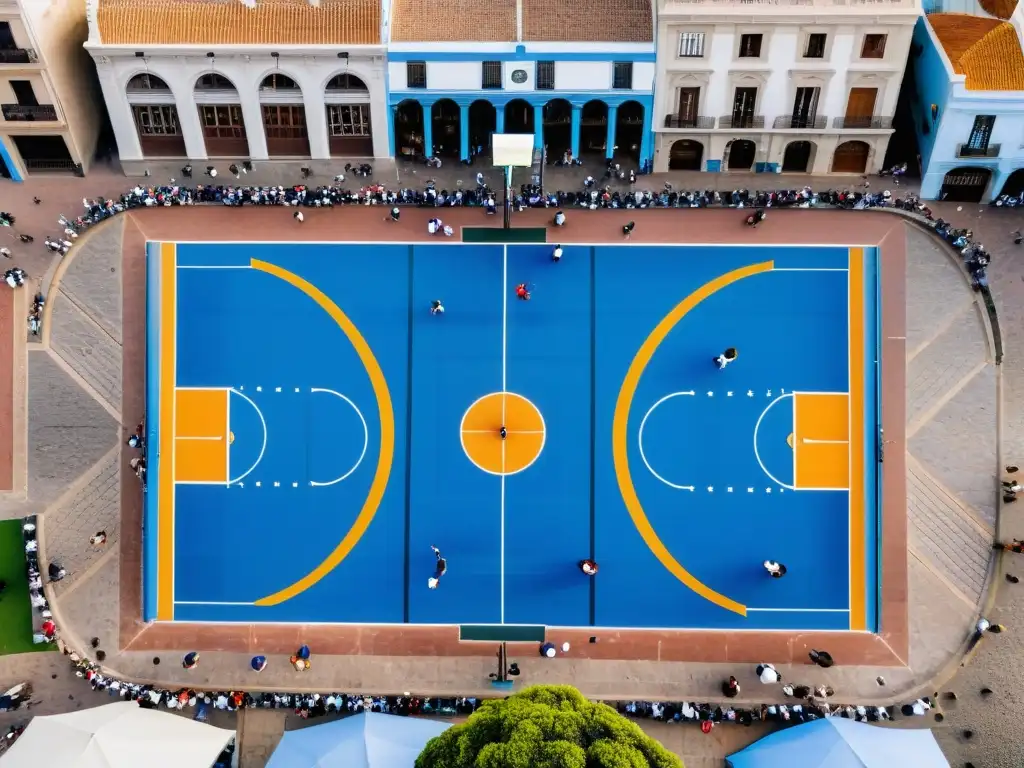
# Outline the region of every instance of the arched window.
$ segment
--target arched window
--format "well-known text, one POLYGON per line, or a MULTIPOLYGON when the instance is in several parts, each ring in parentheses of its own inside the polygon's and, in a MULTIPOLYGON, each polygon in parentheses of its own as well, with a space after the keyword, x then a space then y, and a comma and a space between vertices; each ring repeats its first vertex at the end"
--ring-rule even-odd
POLYGON ((260 90, 298 90, 299 86, 293 79, 285 75, 277 73, 266 76, 261 84, 260 90))
POLYGON ((137 74, 128 81, 127 86, 127 91, 170 90, 166 82, 160 77, 147 73, 137 74))
POLYGON ((364 82, 359 78, 353 75, 345 73, 334 76, 328 82, 326 86, 326 90, 368 90, 364 82))
POLYGON ((236 90, 235 86, 228 78, 216 73, 209 73, 201 76, 196 83, 195 88, 201 90, 236 90))

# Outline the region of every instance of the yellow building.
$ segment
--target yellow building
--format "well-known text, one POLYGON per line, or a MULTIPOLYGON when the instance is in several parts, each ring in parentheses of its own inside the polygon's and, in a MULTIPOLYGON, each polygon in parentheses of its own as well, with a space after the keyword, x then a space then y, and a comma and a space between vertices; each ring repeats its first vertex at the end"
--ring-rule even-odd
POLYGON ((36 173, 85 173, 95 152, 103 118, 93 64, 83 45, 88 35, 85 0, 0 0, 0 175, 17 181, 36 173))

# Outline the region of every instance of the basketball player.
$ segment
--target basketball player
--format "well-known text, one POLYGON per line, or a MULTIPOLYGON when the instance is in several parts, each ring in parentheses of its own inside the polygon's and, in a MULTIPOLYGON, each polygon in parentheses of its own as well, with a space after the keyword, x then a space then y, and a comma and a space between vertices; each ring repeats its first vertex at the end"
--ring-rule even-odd
POLYGON ((635 227, 635 221, 629 221, 622 229, 623 234, 626 239, 630 239, 631 234, 635 227))
POLYGON ((502 425, 499 430, 499 435, 502 440, 505 440, 507 437, 507 428, 503 425, 502 425))
POLYGON ((557 245, 553 251, 552 256, 552 260, 557 263, 561 260, 563 254, 563 250, 561 245, 557 245))
POLYGON ((738 355, 738 351, 734 348, 727 348, 722 354, 713 358, 713 361, 720 370, 725 368, 729 363, 734 362, 738 355))
POLYGON ((598 572, 598 565, 593 559, 584 559, 578 562, 578 566, 583 574, 587 576, 595 576, 598 572))
POLYGON ((525 283, 517 285, 516 289, 516 295, 519 300, 530 301, 531 295, 527 288, 525 283))
POLYGON ((786 566, 775 561, 767 560, 763 562, 763 566, 771 578, 781 578, 786 574, 787 570, 786 566))
POLYGON ((446 560, 442 555, 439 549, 431 544, 431 548, 435 555, 436 559, 436 568, 433 576, 428 579, 428 587, 431 589, 436 589, 439 583, 440 578, 446 573, 447 567, 446 560))
POLYGON ((442 300, 432 300, 430 311, 432 315, 439 315, 444 313, 445 309, 441 301, 442 300))

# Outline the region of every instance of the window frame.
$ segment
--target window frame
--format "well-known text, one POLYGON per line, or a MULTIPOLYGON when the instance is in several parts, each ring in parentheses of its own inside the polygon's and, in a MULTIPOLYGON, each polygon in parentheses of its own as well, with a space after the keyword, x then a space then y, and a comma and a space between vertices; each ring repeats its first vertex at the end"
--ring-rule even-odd
POLYGON ((418 61, 406 61, 406 87, 409 89, 427 89, 427 70, 426 61, 420 60, 418 61))
POLYGON ((556 72, 555 60, 539 60, 536 65, 536 86, 537 90, 555 90, 556 72), (549 80, 546 69, 550 68, 550 78, 549 80))
POLYGON ((806 33, 802 48, 801 58, 805 60, 822 61, 828 59, 829 40, 829 36, 827 32, 815 31, 811 31, 806 33), (818 56, 810 56, 810 50, 811 42, 814 38, 819 37, 823 38, 821 45, 821 54, 818 56))
POLYGON ((887 47, 888 37, 888 33, 873 32, 864 34, 862 40, 860 48, 860 59, 866 59, 875 61, 884 59, 887 47), (874 52, 875 48, 869 49, 868 45, 871 38, 880 38, 881 42, 880 48, 877 55, 867 55, 874 52))
POLYGON ((613 61, 612 64, 612 83, 611 81, 612 90, 633 90, 633 81, 634 73, 633 62, 613 61), (620 76, 624 77, 629 83, 624 86, 620 80, 620 76))
POLYGON ((997 115, 975 115, 973 123, 966 142, 964 143, 964 147, 972 152, 983 153, 987 152, 991 143, 992 135, 996 121, 997 115), (978 142, 975 140, 977 135, 979 138, 978 142))
POLYGON ((159 136, 163 137, 174 136, 182 136, 181 128, 176 109, 174 105, 132 105, 133 118, 140 137, 148 137, 159 136), (155 115, 159 118, 154 120, 155 115))
POLYGON ((372 132, 370 120, 370 104, 339 104, 337 105, 327 105, 327 129, 329 138, 368 138, 372 136, 372 132), (351 127, 353 131, 348 133, 344 132, 346 127, 351 127), (358 112, 359 120, 354 119, 358 112))
MULTIPOLYGON (((704 59, 706 52, 707 33, 702 31, 680 31, 677 48, 677 58, 692 59, 704 59), (699 41, 697 47, 700 53, 684 53, 684 43, 690 43, 695 41, 699 41)), ((686 47, 691 48, 688 44, 686 47)))
POLYGON ((766 47, 765 42, 766 33, 761 32, 746 32, 739 35, 736 59, 753 59, 760 60, 764 55, 766 47), (744 41, 748 38, 754 38, 758 38, 757 51, 756 55, 744 55, 744 41))
POLYGON ((485 60, 481 62, 481 90, 499 90, 503 89, 503 79, 502 62, 493 60, 485 60))

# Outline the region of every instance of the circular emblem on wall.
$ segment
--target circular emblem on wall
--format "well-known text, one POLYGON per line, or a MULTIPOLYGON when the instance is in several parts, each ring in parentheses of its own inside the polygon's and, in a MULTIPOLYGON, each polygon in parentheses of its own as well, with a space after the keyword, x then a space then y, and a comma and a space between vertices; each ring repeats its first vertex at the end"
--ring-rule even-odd
POLYGON ((528 78, 528 74, 526 70, 518 69, 511 72, 511 79, 513 83, 518 84, 522 84, 526 82, 528 78))

